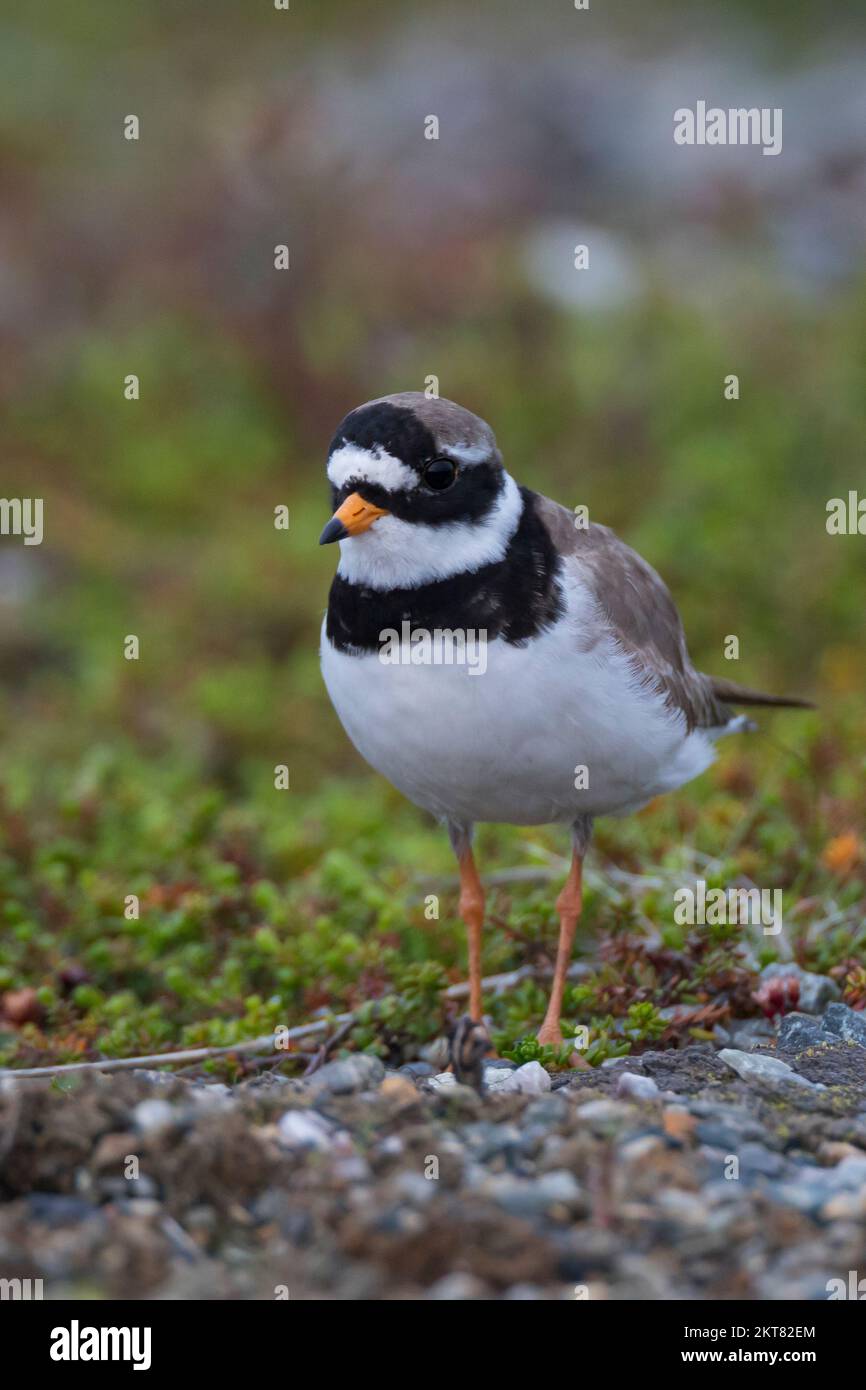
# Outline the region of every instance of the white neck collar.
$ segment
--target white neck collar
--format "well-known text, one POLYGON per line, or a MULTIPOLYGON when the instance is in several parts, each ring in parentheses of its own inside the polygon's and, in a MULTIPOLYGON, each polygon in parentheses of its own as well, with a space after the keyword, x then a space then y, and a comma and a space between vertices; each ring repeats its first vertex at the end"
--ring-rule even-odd
POLYGON ((518 486, 506 472, 503 486, 491 510, 481 520, 448 522, 437 526, 405 521, 391 515, 381 517, 364 533, 341 541, 338 574, 347 582, 383 591, 401 588, 414 588, 459 574, 474 571, 502 559, 519 523, 523 508, 523 501, 518 486))

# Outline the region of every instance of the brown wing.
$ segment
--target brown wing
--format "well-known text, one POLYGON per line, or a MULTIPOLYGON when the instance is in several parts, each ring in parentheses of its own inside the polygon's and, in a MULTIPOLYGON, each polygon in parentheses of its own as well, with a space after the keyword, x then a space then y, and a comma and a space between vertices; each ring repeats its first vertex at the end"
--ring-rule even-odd
POLYGON ((638 677, 663 696, 669 706, 684 715, 688 729, 724 726, 734 713, 717 692, 712 679, 694 669, 689 659, 682 622, 668 590, 656 572, 609 528, 598 524, 576 529, 571 512, 544 496, 537 495, 537 509, 560 555, 578 566, 617 642, 628 655, 638 677))

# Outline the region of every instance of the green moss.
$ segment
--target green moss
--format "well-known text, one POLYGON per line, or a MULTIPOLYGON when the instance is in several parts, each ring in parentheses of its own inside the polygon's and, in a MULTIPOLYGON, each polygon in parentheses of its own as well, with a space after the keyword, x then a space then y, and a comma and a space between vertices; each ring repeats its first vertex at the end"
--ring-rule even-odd
MULTIPOLYGON (((179 764, 171 750, 154 759, 119 741, 107 761, 112 770, 85 817, 70 818, 57 789, 94 777, 87 755, 69 754, 39 788, 19 793, 14 817, 0 816, 0 871, 7 927, 0 937, 0 988, 35 987, 43 1014, 38 1023, 4 1031, 1 1055, 8 1062, 131 1054, 192 1045, 229 1043, 311 1019, 319 1011, 360 1010, 350 1043, 399 1061, 445 1030, 456 1011, 443 994, 448 982, 466 978, 465 932, 456 916, 456 884, 444 835, 374 778, 329 783, 304 798, 285 798, 254 777, 227 797, 197 763, 179 764), (425 916, 431 868, 447 879, 437 892, 439 918, 425 916), (138 918, 124 915, 130 893, 139 899, 138 918), (29 846, 26 867, 19 856, 23 833, 29 846)), ((732 1013, 754 1012, 754 978, 742 956, 740 930, 670 927, 673 887, 685 871, 673 830, 673 798, 650 813, 600 830, 576 953, 592 963, 594 973, 565 992, 564 1031, 589 1028, 588 1060, 594 1063, 676 1038, 676 1005, 728 1004, 732 1013), (605 868, 624 858, 652 880, 642 892, 639 874, 627 896, 605 868), (669 888, 659 889, 654 866, 666 860, 669 888)), ((720 886, 737 880, 739 855, 748 852, 755 882, 778 882, 776 859, 764 858, 767 816, 798 825, 803 814, 797 765, 756 739, 750 773, 762 784, 761 811, 727 858, 714 819, 729 797, 723 786, 739 754, 679 797, 695 805, 695 842, 717 856, 711 880, 720 886)), ((829 933, 820 927, 827 900, 839 901, 838 884, 803 838, 786 874, 798 884, 793 900, 786 891, 786 929, 798 959, 806 966, 838 969, 862 985, 862 884, 845 883, 847 908, 829 933)), ((510 970, 556 952, 555 879, 548 884, 517 884, 492 892, 483 957, 487 973, 510 970)), ((533 1038, 547 1005, 544 974, 487 999, 497 1048, 506 1056, 562 1067, 573 1049, 539 1049, 533 1038)), ((534 844, 565 850, 557 831, 485 830, 478 846, 482 871, 528 861, 534 844)), ((836 729, 839 768, 861 728, 854 720, 836 729)), ((835 772, 824 777, 824 806, 832 809, 835 772)), ((816 740, 807 723, 800 740, 806 761, 816 740)))

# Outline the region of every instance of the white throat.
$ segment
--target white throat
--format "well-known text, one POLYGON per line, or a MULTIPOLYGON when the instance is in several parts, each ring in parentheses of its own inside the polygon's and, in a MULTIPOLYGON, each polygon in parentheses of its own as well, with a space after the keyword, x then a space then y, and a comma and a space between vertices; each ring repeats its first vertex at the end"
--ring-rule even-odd
POLYGON ((506 472, 503 486, 492 509, 483 519, 474 522, 458 521, 435 526, 405 521, 391 515, 379 517, 365 533, 341 541, 338 574, 348 582, 384 591, 399 588, 413 588, 462 573, 471 572, 502 559, 517 528, 523 508, 523 501, 517 484, 506 472))

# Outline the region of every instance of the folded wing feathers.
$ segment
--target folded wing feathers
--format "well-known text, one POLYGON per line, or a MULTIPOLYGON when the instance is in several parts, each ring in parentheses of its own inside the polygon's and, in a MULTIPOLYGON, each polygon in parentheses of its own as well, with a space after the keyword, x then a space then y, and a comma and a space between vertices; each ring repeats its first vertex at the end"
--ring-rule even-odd
POLYGON ((724 727, 732 718, 731 704, 801 708, 814 707, 803 699, 765 694, 696 671, 690 663, 681 619, 667 588, 652 567, 605 526, 595 524, 579 529, 567 509, 541 495, 536 496, 536 506, 563 561, 577 565, 617 642, 628 655, 637 677, 664 696, 668 704, 684 716, 688 729, 724 727))

